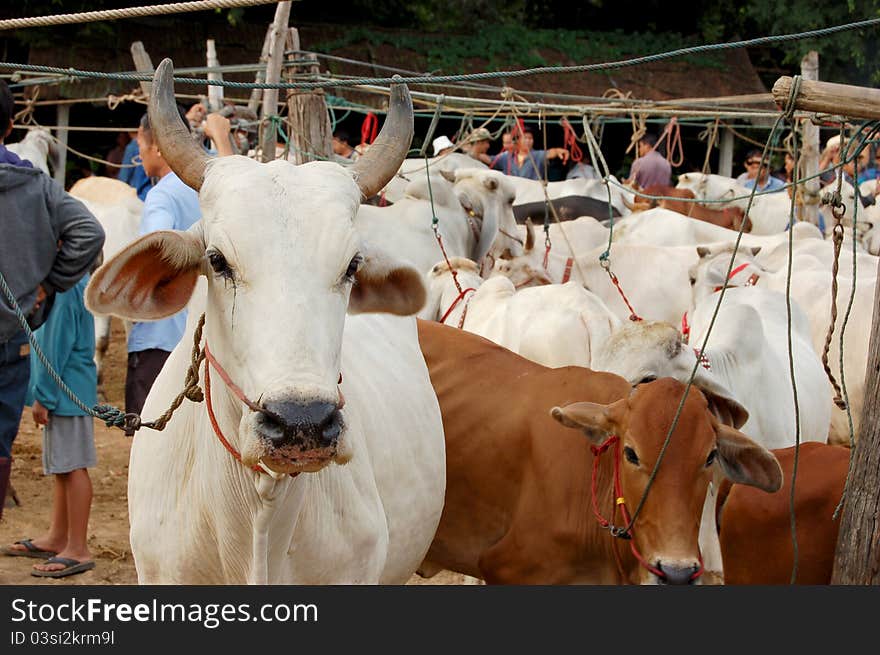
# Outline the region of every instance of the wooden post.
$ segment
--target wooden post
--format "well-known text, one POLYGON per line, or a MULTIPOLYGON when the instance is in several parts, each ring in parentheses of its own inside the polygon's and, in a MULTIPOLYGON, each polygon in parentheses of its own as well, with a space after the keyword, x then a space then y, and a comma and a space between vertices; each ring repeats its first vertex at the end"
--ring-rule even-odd
POLYGON ((57 164, 55 168, 53 178, 65 189, 68 133, 69 115, 70 105, 66 104, 59 104, 56 108, 57 113, 56 122, 57 129, 55 135, 59 142, 57 164))
POLYGON ((846 489, 846 501, 842 511, 831 584, 880 585, 880 501, 880 404, 880 313, 877 309, 880 302, 880 284, 875 292, 873 317, 866 374, 865 399, 861 420, 861 429, 855 449, 852 475, 846 489))
MULTIPOLYGON (((303 91, 289 89, 287 97, 290 147, 293 152, 293 160, 297 165, 315 160, 330 159, 332 152, 332 131, 327 107, 323 90, 319 89, 303 91)), ((319 73, 317 58, 313 53, 304 57, 310 62, 300 67, 288 68, 288 75, 292 75, 297 70, 313 73, 319 73)), ((288 35, 288 48, 295 51, 300 50, 299 34, 297 28, 290 28, 288 35)))
MULTIPOLYGON (((820 147, 819 128, 811 120, 804 120, 802 124, 803 144, 799 155, 801 163, 799 169, 802 177, 810 177, 818 174, 820 147)), ((820 181, 817 177, 807 181, 798 189, 803 203, 803 212, 802 219, 815 225, 819 224, 818 206, 820 199, 820 181)), ((818 81, 818 73, 819 63, 817 51, 811 51, 801 61, 801 75, 803 80, 818 81)))
MULTIPOLYGON (((802 79, 800 87, 795 103, 797 109, 833 115, 838 115, 875 120, 880 119, 880 89, 876 89, 802 79)), ((778 79, 772 89, 773 100, 782 107, 787 106, 793 81, 793 77, 783 76, 778 79)))
MULTIPOLYGON (((139 72, 145 72, 154 73, 154 68, 149 55, 146 51, 141 41, 132 42, 131 51, 136 70, 139 72)), ((139 83, 142 91, 147 98, 149 98, 151 90, 152 83, 148 81, 140 81, 139 83)))
MULTIPOLYGON (((223 87, 220 86, 208 85, 207 91, 208 95, 207 109, 209 113, 219 111, 223 106, 223 87)), ((216 52, 215 43, 214 39, 207 39, 206 62, 208 67, 219 67, 219 61, 216 52)), ((223 76, 221 72, 208 72, 207 77, 208 81, 223 81, 223 76)))
MULTIPOLYGON (((274 19, 271 28, 270 44, 266 69, 266 83, 272 84, 280 82, 284 47, 288 27, 291 2, 288 0, 277 5, 274 19)), ((275 132, 269 121, 269 117, 277 114, 278 108, 278 89, 265 89, 263 95, 260 130, 260 139, 261 161, 266 162, 275 160, 276 138, 275 132)))
POLYGON ((733 165, 734 137, 733 133, 728 129, 723 129, 721 137, 719 153, 719 167, 718 174, 727 177, 733 177, 733 165))
MULTIPOLYGON (((270 24, 267 31, 262 48, 260 58, 258 63, 265 67, 267 65, 269 52, 271 45, 272 25, 270 24)), ((256 114, 260 105, 260 101, 263 95, 263 89, 257 88, 251 90, 251 95, 248 104, 248 108, 251 113, 256 114)), ((265 69, 258 71, 255 76, 255 83, 262 83, 265 79, 265 69)))

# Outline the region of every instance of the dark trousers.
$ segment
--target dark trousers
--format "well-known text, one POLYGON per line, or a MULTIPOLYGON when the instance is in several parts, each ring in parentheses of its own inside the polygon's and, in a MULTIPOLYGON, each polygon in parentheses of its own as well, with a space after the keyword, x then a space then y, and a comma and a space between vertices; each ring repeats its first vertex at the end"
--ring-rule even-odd
MULTIPOLYGON (((0 458, 11 457, 12 445, 18 431, 30 379, 29 346, 25 332, 21 331, 5 342, 0 344, 0 458)), ((0 503, 4 499, 0 494, 0 503)))
MULTIPOLYGON (((149 392, 155 380, 162 368, 170 353, 159 349, 148 349, 129 353, 125 386, 125 412, 140 415, 149 392)), ((133 432, 126 431, 126 436, 133 436, 133 432)), ((157 417, 142 417, 146 420, 151 420, 157 417)))

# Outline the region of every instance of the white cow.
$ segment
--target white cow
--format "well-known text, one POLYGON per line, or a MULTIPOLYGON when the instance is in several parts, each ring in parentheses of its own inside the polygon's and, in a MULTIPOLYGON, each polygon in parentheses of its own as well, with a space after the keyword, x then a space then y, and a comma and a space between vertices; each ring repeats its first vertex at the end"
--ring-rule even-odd
MULTIPOLYGON (((855 299, 844 333, 843 320, 853 287, 851 253, 843 252, 838 277, 837 316, 828 357, 829 366, 837 382, 841 381, 840 358, 840 334, 844 334, 844 373, 856 437, 859 431, 865 391, 865 364, 867 360, 876 284, 877 258, 866 254, 859 257, 855 299)), ((796 251, 792 263, 792 277, 790 287, 793 304, 808 317, 810 342, 817 357, 823 353, 831 316, 831 268, 826 258, 818 259, 813 248, 809 247, 804 252, 796 251)), ((751 280, 757 287, 769 289, 785 294, 787 285, 787 256, 783 261, 777 252, 768 260, 776 265, 775 270, 761 265, 760 259, 763 254, 740 249, 734 260, 734 268, 728 285, 742 285, 751 280)), ((700 258, 691 275, 694 281, 694 296, 697 301, 722 284, 733 252, 732 243, 699 250, 700 258)), ((845 411, 834 406, 829 439, 832 443, 849 443, 849 424, 845 411)), ((827 380, 824 394, 831 399, 835 394, 827 380)))
MULTIPOLYGON (((696 220, 674 211, 660 207, 643 211, 635 212, 613 224, 613 235, 614 243, 640 243, 658 246, 682 246, 734 241, 737 237, 737 231, 703 221, 696 220)), ((763 246, 774 245, 788 240, 787 234, 784 232, 771 235, 757 235, 750 233, 743 233, 740 242, 744 246, 763 246)), ((821 242, 824 236, 814 224, 798 221, 793 227, 795 240, 810 239, 821 242)))
MULTIPOLYGON (((96 217, 104 229, 106 237, 102 253, 103 261, 108 261, 118 252, 138 237, 143 205, 134 188, 118 179, 100 176, 91 176, 80 179, 70 188, 69 193, 82 201, 96 217)), ((102 386, 103 374, 103 361, 109 347, 111 332, 111 317, 107 315, 99 315, 94 318, 96 341, 95 357, 100 390, 102 386)), ((126 337, 131 327, 131 321, 123 321, 126 337)))
POLYGON ((16 154, 21 158, 27 160, 48 175, 50 174, 48 163, 51 155, 53 160, 57 152, 54 140, 49 131, 44 128, 29 129, 21 141, 14 143, 5 144, 8 149, 16 154))
POLYGON ((531 360, 550 367, 574 365, 590 367, 592 356, 621 322, 599 298, 575 282, 528 288, 517 292, 508 278, 499 275, 483 281, 474 262, 460 258, 436 264, 427 275, 428 299, 420 316, 432 320, 439 320, 485 337, 531 360), (456 274, 461 293, 453 280, 452 271, 456 274))
POLYGON ((550 251, 546 270, 535 262, 543 259, 543 248, 531 248, 521 257, 497 261, 493 271, 509 278, 517 289, 537 281, 541 285, 548 280, 556 284, 566 278, 580 283, 599 297, 614 314, 625 321, 632 313, 623 298, 624 293, 636 315, 643 318, 677 323, 692 304, 689 271, 699 258, 692 246, 674 247, 659 247, 650 245, 621 243, 613 245, 609 261, 611 271, 617 279, 617 286, 611 279, 600 258, 608 246, 599 246, 573 259, 556 244, 550 251), (546 278, 541 279, 540 270, 546 272, 546 278))
POLYGON ((425 158, 409 158, 404 161, 398 172, 388 183, 382 191, 385 200, 392 204, 398 202, 407 195, 407 186, 414 182, 422 182, 427 174, 438 174, 442 171, 452 172, 460 168, 474 168, 487 170, 488 166, 467 154, 459 152, 452 152, 440 156, 428 158, 426 162, 425 158))
POLYGON ((437 225, 447 256, 465 257, 481 263, 487 254, 496 259, 502 256, 519 256, 522 252, 522 240, 517 234, 512 210, 513 190, 509 183, 509 178, 500 172, 473 168, 463 168, 430 176, 430 190, 427 177, 411 183, 406 197, 387 207, 362 205, 358 212, 358 226, 371 242, 406 260, 419 270, 426 271, 444 256, 433 230, 433 216, 438 217, 437 225))
POLYGON ((159 231, 140 238, 98 269, 86 292, 90 309, 143 321, 168 316, 186 305, 202 274, 206 279, 192 298, 189 331, 168 360, 147 398, 144 415, 151 418, 164 411, 182 384, 189 365, 195 319, 204 308, 204 404, 184 403, 162 432, 138 433, 132 446, 128 491, 132 549, 140 583, 258 584, 405 583, 423 560, 440 519, 445 492, 445 453, 440 411, 419 346, 415 318, 371 314, 346 318, 346 312, 416 313, 425 300, 422 274, 369 247, 355 224, 359 201, 380 189, 399 166, 412 137, 412 107, 406 87, 393 85, 389 113, 376 144, 348 170, 330 161, 296 166, 282 160, 264 164, 239 156, 211 160, 192 140, 180 120, 173 97, 171 61, 166 58, 156 70, 149 112, 164 158, 183 181, 198 190, 203 217, 189 232, 159 231))

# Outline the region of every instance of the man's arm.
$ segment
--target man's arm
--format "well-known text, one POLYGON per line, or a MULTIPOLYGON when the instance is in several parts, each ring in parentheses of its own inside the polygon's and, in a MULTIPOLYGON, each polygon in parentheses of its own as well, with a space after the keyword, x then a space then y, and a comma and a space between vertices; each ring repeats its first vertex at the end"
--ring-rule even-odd
POLYGON ((66 291, 74 285, 88 270, 103 247, 105 239, 104 229, 82 202, 67 193, 55 182, 47 179, 48 206, 56 234, 60 243, 59 249, 52 267, 42 284, 47 293, 66 291))
POLYGON ((563 164, 567 163, 570 155, 568 151, 564 148, 551 148, 546 151, 546 155, 548 159, 552 159, 557 158, 561 160, 563 164))
POLYGON ((210 138, 216 147, 217 155, 221 157, 235 154, 230 141, 230 121, 225 117, 217 113, 210 113, 205 120, 204 133, 206 137, 210 138))

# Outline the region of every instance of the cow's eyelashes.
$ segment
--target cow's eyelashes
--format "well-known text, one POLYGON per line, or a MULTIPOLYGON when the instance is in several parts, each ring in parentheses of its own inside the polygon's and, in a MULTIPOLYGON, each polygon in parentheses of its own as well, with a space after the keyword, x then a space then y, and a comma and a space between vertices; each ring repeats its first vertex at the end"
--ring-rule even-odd
POLYGON ((362 264, 364 260, 362 255, 356 254, 351 260, 349 264, 345 274, 345 278, 349 281, 354 282, 356 273, 362 264))
POLYGON ((216 250, 209 250, 207 253, 208 260, 211 267, 217 275, 225 279, 230 280, 234 279, 234 273, 232 269, 229 265, 224 255, 220 252, 216 250))
POLYGON ((623 450, 625 459, 630 463, 634 465, 639 465, 639 459, 637 455, 631 447, 627 446, 623 450))
POLYGON ((706 462, 706 466, 707 468, 711 466, 715 461, 717 457, 717 449, 713 449, 708 456, 706 462))

